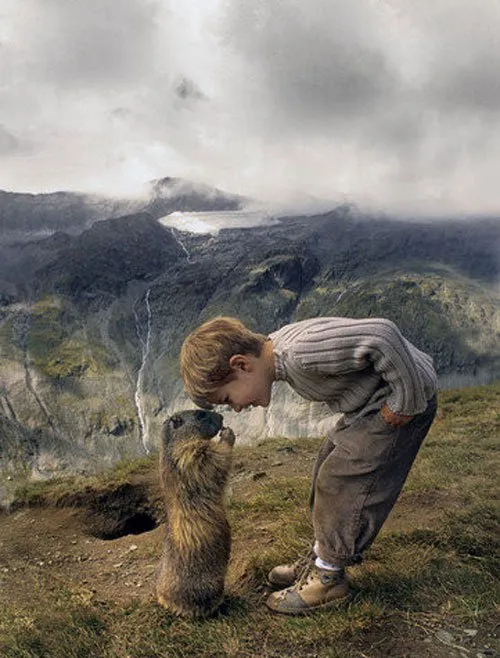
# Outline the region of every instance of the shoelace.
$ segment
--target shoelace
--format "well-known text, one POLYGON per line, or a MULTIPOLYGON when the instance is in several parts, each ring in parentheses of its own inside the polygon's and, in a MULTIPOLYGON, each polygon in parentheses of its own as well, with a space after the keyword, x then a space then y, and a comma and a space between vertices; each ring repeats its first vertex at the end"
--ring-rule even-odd
POLYGON ((312 571, 314 567, 314 561, 316 554, 312 548, 306 555, 297 560, 297 567, 301 569, 298 573, 298 577, 294 585, 279 592, 280 598, 284 598, 287 592, 294 589, 301 590, 304 586, 306 582, 312 574, 312 571))
POLYGON ((299 560, 298 563, 302 563, 300 567, 298 572, 298 576, 296 580, 296 584, 299 584, 305 576, 310 570, 316 556, 316 554, 312 548, 308 553, 299 560))
POLYGON ((306 566, 297 580, 295 586, 298 591, 302 590, 309 582, 314 576, 314 572, 315 568, 314 563, 306 565, 306 566))
MULTIPOLYGON (((299 576, 294 585, 290 588, 288 590, 296 589, 296 591, 301 591, 310 581, 314 579, 315 573, 319 574, 318 570, 314 562, 311 557, 302 570, 299 576)), ((332 572, 332 580, 335 574, 339 572, 332 572)), ((312 551, 312 556, 315 556, 314 552, 312 551)), ((324 584, 322 579, 320 578, 321 582, 324 584)))

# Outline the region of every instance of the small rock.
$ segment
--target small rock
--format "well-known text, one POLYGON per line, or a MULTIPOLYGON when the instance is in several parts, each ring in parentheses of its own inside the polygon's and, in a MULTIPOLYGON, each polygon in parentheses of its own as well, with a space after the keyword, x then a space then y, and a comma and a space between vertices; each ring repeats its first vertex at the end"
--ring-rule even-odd
POLYGON ((260 471, 252 474, 252 480, 255 481, 259 480, 263 478, 267 477, 267 473, 264 471, 260 471))
POLYGON ((436 633, 436 638, 442 642, 446 644, 452 644, 456 641, 455 640, 452 634, 447 631, 439 629, 436 633))
POLYGON ((477 635, 478 631, 477 629, 464 629, 463 632, 467 637, 474 637, 477 635))
POLYGON ((290 454, 296 453, 297 452, 297 448, 295 446, 291 445, 289 446, 285 446, 278 448, 277 448, 276 452, 280 452, 290 454))
POLYGON ((138 546, 134 544, 133 544, 128 548, 129 552, 132 552, 138 549, 138 546))
POLYGON ((123 562, 120 562, 113 565, 114 568, 119 568, 123 566, 123 562))
POLYGON ((280 461, 276 461, 271 464, 271 466, 275 467, 279 467, 279 466, 283 465, 284 462, 280 461))

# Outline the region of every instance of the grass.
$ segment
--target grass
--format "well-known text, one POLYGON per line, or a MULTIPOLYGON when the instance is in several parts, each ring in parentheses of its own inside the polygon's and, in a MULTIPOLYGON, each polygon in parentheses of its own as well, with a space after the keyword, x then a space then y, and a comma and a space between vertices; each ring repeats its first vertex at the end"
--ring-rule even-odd
POLYGON ((79 476, 55 478, 49 481, 33 480, 24 482, 15 490, 15 501, 12 506, 13 508, 28 507, 63 506, 65 500, 75 497, 84 490, 105 490, 115 489, 123 485, 128 484, 137 476, 156 468, 156 456, 152 455, 134 460, 124 460, 108 471, 91 476, 79 476))
POLYGON ((27 338, 27 347, 34 364, 39 371, 53 380, 63 380, 67 378, 79 377, 85 374, 94 375, 110 371, 112 363, 104 347, 98 343, 91 344, 88 337, 81 330, 73 310, 68 305, 64 306, 60 300, 54 297, 49 297, 39 301, 34 305, 31 316, 27 338))
MULTIPOLYGON (((221 611, 212 619, 194 622, 176 619, 157 606, 152 596, 131 597, 125 602, 100 589, 99 579, 84 586, 61 575, 62 587, 43 571, 37 572, 33 596, 0 603, 0 655, 4 658, 77 658, 90 655, 105 658, 241 658, 286 656, 296 658, 353 658, 475 656, 483 645, 494 646, 497 623, 499 584, 498 571, 498 441, 500 433, 500 385, 441 393, 441 413, 422 449, 398 504, 363 564, 350 570, 357 593, 349 608, 297 618, 270 615, 262 604, 267 594, 265 575, 275 563, 293 558, 310 545, 311 533, 307 513, 309 474, 320 440, 270 440, 252 447, 237 447, 229 515, 233 531, 232 561, 227 583, 227 600, 221 611), (446 629, 462 652, 449 647, 437 634, 446 629), (478 630, 474 643, 463 635, 464 628, 478 630), (277 458, 284 465, 273 466, 277 458)), ((126 465, 91 480, 76 479, 39 485, 24 494, 24 503, 51 504, 84 486, 116 486, 157 466, 150 458, 126 465)), ((151 547, 147 557, 159 557, 151 547)))

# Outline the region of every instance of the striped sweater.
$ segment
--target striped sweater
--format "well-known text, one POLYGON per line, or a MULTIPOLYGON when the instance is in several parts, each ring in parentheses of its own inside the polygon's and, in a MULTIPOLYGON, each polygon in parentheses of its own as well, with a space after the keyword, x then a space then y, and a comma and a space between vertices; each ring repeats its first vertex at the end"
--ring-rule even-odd
POLYGON ((310 400, 325 401, 333 412, 343 412, 348 423, 374 409, 378 409, 386 402, 393 412, 406 415, 415 415, 424 411, 428 401, 434 394, 437 388, 437 378, 431 357, 419 350, 404 338, 395 324, 387 319, 352 319, 340 317, 321 317, 290 324, 269 335, 275 356, 276 380, 286 380, 302 397, 310 400))

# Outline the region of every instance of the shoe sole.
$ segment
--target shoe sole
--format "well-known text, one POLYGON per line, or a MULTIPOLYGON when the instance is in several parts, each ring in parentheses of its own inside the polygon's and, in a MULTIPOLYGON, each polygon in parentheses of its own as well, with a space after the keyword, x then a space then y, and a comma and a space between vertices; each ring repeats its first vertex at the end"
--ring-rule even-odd
POLYGON ((282 609, 274 608, 268 605, 267 600, 265 603, 266 607, 272 612, 278 614, 283 614, 293 616, 298 616, 305 615, 319 611, 325 610, 338 609, 349 603, 354 598, 355 592, 351 591, 344 596, 326 603, 315 606, 309 606, 305 608, 295 609, 282 609))

